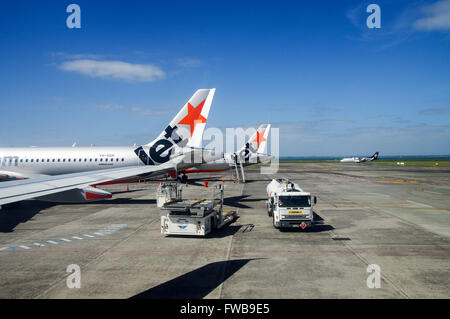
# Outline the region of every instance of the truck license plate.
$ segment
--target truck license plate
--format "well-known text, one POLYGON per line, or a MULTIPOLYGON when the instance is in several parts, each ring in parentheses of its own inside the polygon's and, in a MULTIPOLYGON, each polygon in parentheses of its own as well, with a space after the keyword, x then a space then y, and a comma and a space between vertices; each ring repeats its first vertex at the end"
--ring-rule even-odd
POLYGON ((302 214, 302 211, 289 211, 289 214, 302 214))

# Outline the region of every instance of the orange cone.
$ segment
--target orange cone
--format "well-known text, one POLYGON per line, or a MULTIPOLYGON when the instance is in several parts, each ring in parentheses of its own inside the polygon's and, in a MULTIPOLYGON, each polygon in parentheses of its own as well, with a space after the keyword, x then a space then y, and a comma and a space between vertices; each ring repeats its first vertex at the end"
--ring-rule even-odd
POLYGON ((129 186, 127 184, 126 189, 126 191, 129 191, 129 186))

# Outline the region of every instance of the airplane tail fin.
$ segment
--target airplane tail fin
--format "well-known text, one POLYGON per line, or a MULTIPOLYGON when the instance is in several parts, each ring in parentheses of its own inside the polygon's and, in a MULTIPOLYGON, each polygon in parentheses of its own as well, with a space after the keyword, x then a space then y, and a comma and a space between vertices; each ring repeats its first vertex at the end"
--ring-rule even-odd
POLYGON ((253 157, 257 161, 258 155, 256 154, 261 154, 265 152, 266 147, 267 143, 267 139, 270 129, 271 124, 261 124, 255 132, 245 144, 238 152, 240 158, 244 160, 245 162, 249 162, 253 157))
POLYGON ((157 139, 145 145, 146 146, 151 146, 157 141, 164 139, 170 138, 176 142, 178 146, 196 147, 200 147, 202 142, 203 133, 205 128, 211 105, 215 91, 215 87, 211 89, 199 89, 194 94, 182 108, 165 129, 160 134, 157 139))
POLYGON ((247 142, 239 151, 241 151, 249 147, 256 153, 264 153, 266 149, 267 142, 267 138, 270 130, 271 124, 261 124, 255 132, 250 138, 247 142))
POLYGON ((373 160, 377 160, 378 158, 379 152, 376 152, 372 157, 373 160))
POLYGON ((267 148, 266 149, 267 143, 267 139, 270 131, 271 125, 272 124, 263 124, 258 128, 258 132, 261 132, 262 136, 262 140, 260 137, 260 141, 257 153, 265 153, 267 148))

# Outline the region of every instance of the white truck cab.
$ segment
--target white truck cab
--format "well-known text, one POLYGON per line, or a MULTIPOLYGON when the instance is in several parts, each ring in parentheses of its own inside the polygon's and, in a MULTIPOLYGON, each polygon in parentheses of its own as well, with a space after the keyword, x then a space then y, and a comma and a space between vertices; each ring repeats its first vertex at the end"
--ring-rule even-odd
MULTIPOLYGON (((268 200, 267 205, 268 215, 273 217, 273 224, 275 228, 286 228, 299 227, 303 229, 307 227, 312 227, 314 223, 313 203, 311 199, 311 194, 302 190, 299 185, 292 182, 285 178, 281 178, 279 179, 274 179, 268 184, 267 189, 268 200)), ((314 204, 317 204, 317 199, 314 195, 314 204)))

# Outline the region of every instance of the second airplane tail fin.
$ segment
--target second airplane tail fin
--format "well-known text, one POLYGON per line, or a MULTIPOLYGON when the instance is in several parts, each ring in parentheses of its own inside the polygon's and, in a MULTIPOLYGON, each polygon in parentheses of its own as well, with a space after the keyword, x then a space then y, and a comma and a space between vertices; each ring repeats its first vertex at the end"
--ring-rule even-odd
POLYGON ((258 129, 256 133, 255 132, 256 136, 252 139, 252 141, 257 143, 258 145, 257 153, 264 153, 266 152, 267 140, 270 130, 271 124, 262 124, 258 129))
POLYGON ((372 156, 372 160, 377 160, 378 158, 379 152, 377 152, 372 156))
POLYGON ((255 132, 249 139, 247 142, 239 151, 240 152, 248 148, 254 153, 264 153, 266 149, 267 142, 267 138, 270 130, 271 124, 261 124, 255 132))
POLYGON ((270 129, 271 124, 261 124, 255 132, 245 144, 238 152, 240 158, 245 160, 245 163, 249 161, 251 157, 256 159, 258 157, 251 155, 261 154, 265 152, 267 143, 267 139, 270 129))

